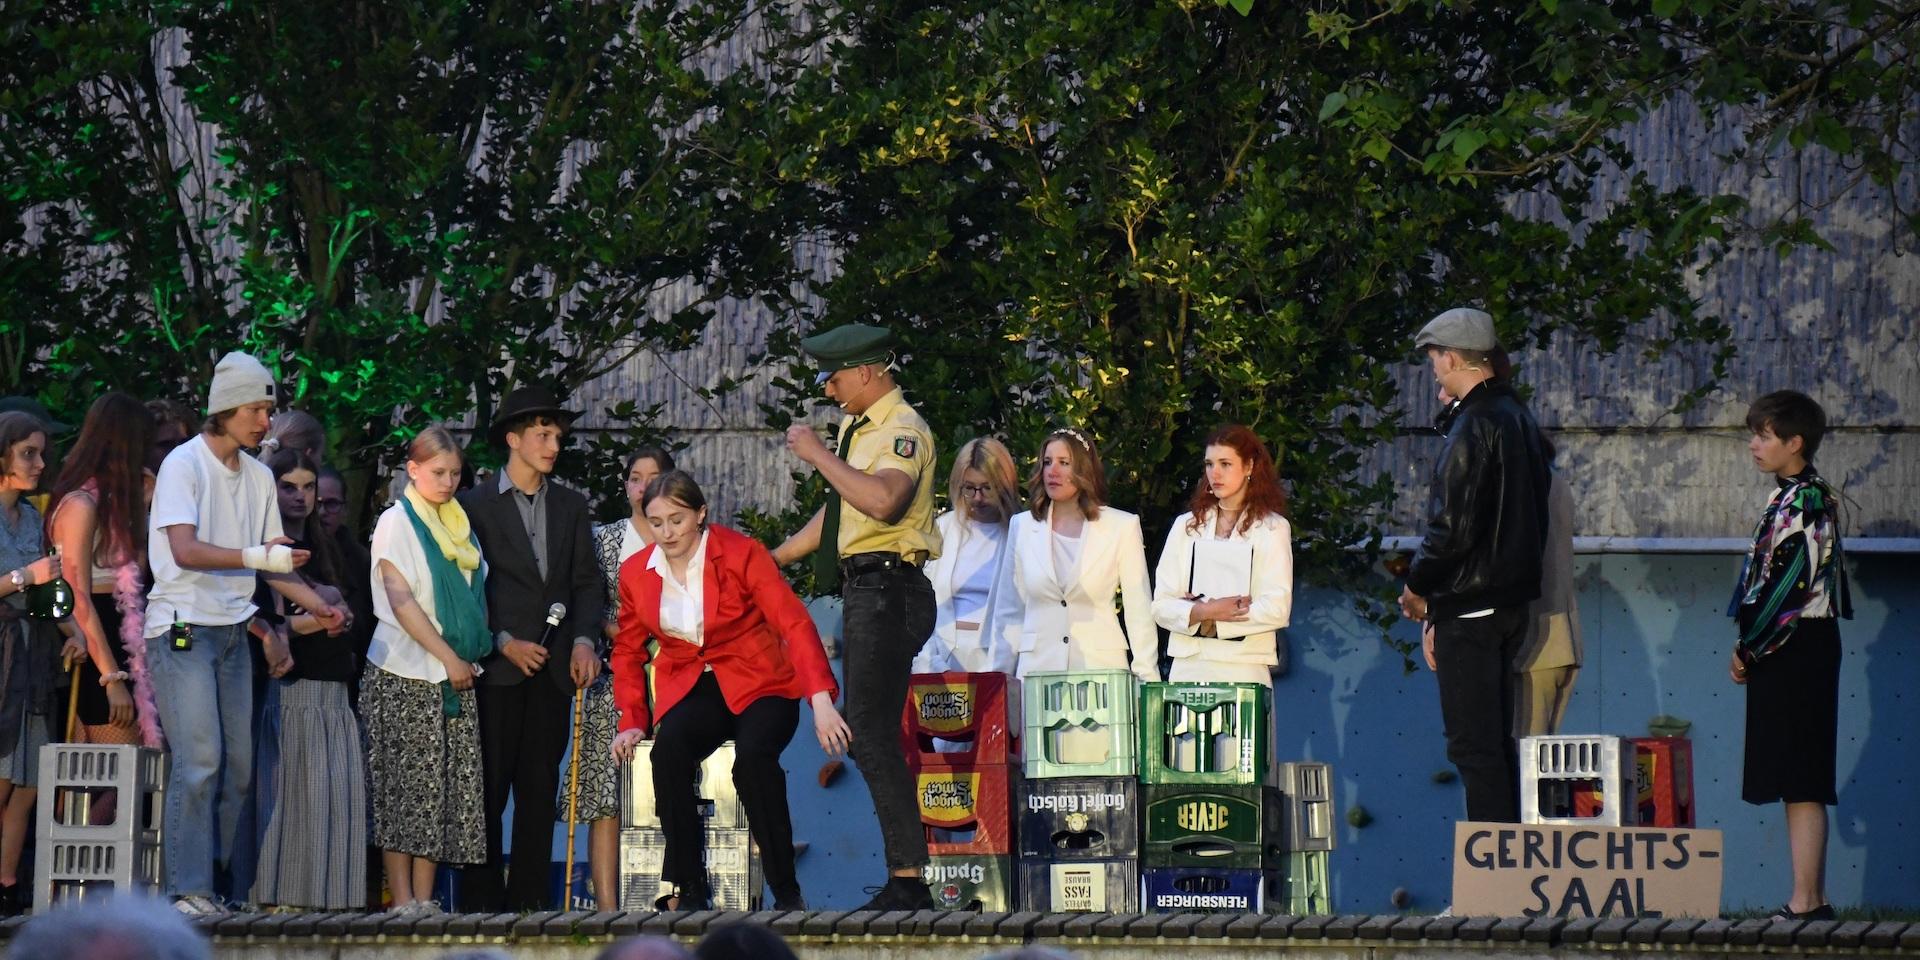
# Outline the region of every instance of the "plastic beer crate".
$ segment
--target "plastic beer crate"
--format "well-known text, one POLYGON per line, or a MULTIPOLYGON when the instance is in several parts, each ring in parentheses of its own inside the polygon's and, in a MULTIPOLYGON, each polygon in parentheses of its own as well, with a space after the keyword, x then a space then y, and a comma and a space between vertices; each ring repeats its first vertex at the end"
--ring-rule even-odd
POLYGON ((1664 827, 1691 827, 1695 825, 1694 793, 1692 783, 1692 758, 1690 740, 1679 737, 1647 737, 1630 740, 1635 749, 1635 798, 1637 824, 1664 827))
POLYGON ((1271 771, 1270 690, 1263 684, 1231 683, 1149 683, 1142 686, 1140 728, 1141 779, 1148 784, 1262 785, 1268 782, 1271 771))
POLYGON ((1062 862, 1020 861, 1017 893, 1021 910, 1048 913, 1077 912, 1137 912, 1140 908, 1140 877, 1138 861, 1133 859, 1114 860, 1081 860, 1062 862))
POLYGON ((1192 867, 1262 869, 1277 866, 1285 836, 1282 824, 1282 800, 1276 788, 1260 786, 1221 786, 1173 784, 1149 784, 1145 786, 1143 867, 1192 867))
POLYGON ((1012 759, 1008 703, 1008 675, 998 672, 976 673, 913 674, 902 718, 901 741, 910 769, 976 764, 1006 764, 1012 759))
POLYGON ((1023 712, 1026 732, 1022 746, 1026 778, 1133 776, 1137 774, 1136 742, 1137 680, 1128 670, 1042 673, 1029 674, 1024 680, 1023 712))
POLYGON ((924 769, 914 774, 916 797, 930 855, 1011 855, 1014 850, 1012 804, 1019 783, 1011 767, 1001 764, 924 769))
POLYGON ((1052 778, 1028 782, 1019 807, 1019 849, 1022 859, 1059 861, 1134 858, 1140 854, 1140 784, 1133 777, 1101 777, 1097 778, 1052 778))
POLYGON ((1277 786, 1281 795, 1284 848, 1290 852, 1331 850, 1335 844, 1336 829, 1333 799, 1333 776, 1330 763, 1297 761, 1280 764, 1277 769, 1277 786))
POLYGON ((1144 910, 1153 913, 1264 913, 1282 884, 1278 870, 1202 867, 1150 867, 1143 868, 1144 910))
POLYGON ((1636 809, 1628 799, 1633 796, 1633 770, 1625 739, 1603 735, 1546 735, 1520 738, 1521 808, 1522 823, 1535 824, 1593 825, 1619 826, 1636 824, 1636 809))
MULTIPOLYGON (((759 856, 748 830, 739 828, 710 828, 705 831, 704 861, 714 910, 757 910, 762 902, 763 880, 759 856)), ((656 899, 669 893, 671 887, 662 880, 665 857, 665 836, 660 830, 651 828, 621 829, 619 841, 619 902, 623 910, 654 910, 656 899)))
POLYGON ((57 903, 117 893, 160 893, 164 883, 163 808, 170 759, 166 752, 132 745, 94 745, 58 743, 43 747, 37 760, 39 781, 33 905, 37 914, 57 903))
MULTIPOLYGON (((698 811, 708 827, 744 828, 748 826, 745 813, 733 781, 732 768, 735 758, 735 742, 726 741, 700 764, 695 784, 698 811)), ((650 758, 653 740, 643 740, 637 744, 631 761, 619 767, 621 802, 620 824, 623 829, 640 828, 658 828, 660 824, 655 808, 653 772, 650 758)))
POLYGON ((933 856, 922 872, 937 909, 982 912, 1010 912, 1014 907, 1013 889, 1014 869, 1012 856, 963 855, 959 856, 933 856))

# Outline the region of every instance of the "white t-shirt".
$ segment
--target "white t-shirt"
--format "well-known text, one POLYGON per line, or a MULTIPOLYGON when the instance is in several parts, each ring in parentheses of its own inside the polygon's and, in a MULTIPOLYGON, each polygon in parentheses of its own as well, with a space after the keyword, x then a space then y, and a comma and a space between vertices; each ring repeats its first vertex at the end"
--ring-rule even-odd
MULTIPOLYGON (((448 678, 444 664, 411 636, 397 621, 380 575, 380 561, 388 561, 405 580, 415 599, 437 631, 442 629, 437 613, 431 573, 423 548, 402 503, 396 502, 380 516, 370 542, 372 591, 377 622, 368 650, 368 662, 387 672, 401 677, 438 683, 448 678)), ((464 572, 469 584, 473 573, 464 572)), ((483 574, 486 568, 484 557, 480 568, 483 574)))
POLYGON ((149 558, 154 582, 147 601, 144 635, 151 638, 165 633, 176 619, 193 625, 220 626, 246 622, 253 614, 257 575, 252 569, 222 570, 187 570, 175 563, 165 529, 182 523, 196 526, 196 539, 218 547, 244 549, 283 535, 271 470, 250 456, 239 454, 237 469, 228 469, 208 448, 204 434, 198 434, 175 448, 165 459, 158 474, 149 519, 149 558))
POLYGON ((1065 586, 1074 576, 1078 568, 1082 542, 1080 537, 1068 536, 1051 532, 1051 550, 1056 582, 1061 585, 1064 593, 1065 586))

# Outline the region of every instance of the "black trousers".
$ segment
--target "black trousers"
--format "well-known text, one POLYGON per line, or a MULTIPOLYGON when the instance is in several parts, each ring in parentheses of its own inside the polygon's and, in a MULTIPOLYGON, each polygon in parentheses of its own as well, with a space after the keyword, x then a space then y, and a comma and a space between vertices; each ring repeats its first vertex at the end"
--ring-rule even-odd
POLYGON ((1524 607, 1498 608, 1489 616, 1470 619, 1453 618, 1435 621, 1435 659, 1448 756, 1458 771, 1465 790, 1468 820, 1512 823, 1519 821, 1518 754, 1511 726, 1517 685, 1511 668, 1524 639, 1528 616, 1524 607))
POLYGON ((851 752, 867 783, 882 834, 886 862, 890 871, 927 865, 928 853, 913 781, 899 744, 899 729, 910 681, 913 659, 932 631, 935 613, 932 586, 920 569, 902 566, 845 578, 842 590, 846 720, 852 735, 851 752))
POLYGON ((706 880, 704 869, 705 832, 694 784, 700 764, 728 739, 736 741, 732 778, 760 852, 767 883, 779 899, 799 893, 785 773, 779 762, 798 725, 798 700, 766 695, 750 703, 737 716, 728 708, 715 676, 710 671, 659 721, 651 754, 656 809, 665 839, 663 879, 683 885, 706 880))
POLYGON ((488 836, 487 863, 461 869, 461 910, 468 912, 518 912, 552 909, 550 877, 561 761, 568 743, 571 697, 542 672, 513 685, 476 684, 488 836), (511 870, 504 869, 502 820, 510 795, 514 805, 511 870))

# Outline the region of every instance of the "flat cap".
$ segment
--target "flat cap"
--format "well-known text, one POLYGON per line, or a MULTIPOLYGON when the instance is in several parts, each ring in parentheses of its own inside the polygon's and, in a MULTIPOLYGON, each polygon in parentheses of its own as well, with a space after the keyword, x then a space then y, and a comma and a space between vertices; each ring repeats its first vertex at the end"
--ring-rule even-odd
POLYGON ((1493 351, 1499 347, 1493 319, 1488 313, 1474 308, 1457 307, 1442 312, 1426 323, 1416 335, 1414 346, 1417 351, 1431 346, 1474 351, 1493 351))
POLYGON ((871 364, 884 364, 888 362, 894 342, 893 332, 885 328, 853 322, 810 336, 801 341, 801 348, 820 365, 823 381, 827 375, 839 370, 871 364))

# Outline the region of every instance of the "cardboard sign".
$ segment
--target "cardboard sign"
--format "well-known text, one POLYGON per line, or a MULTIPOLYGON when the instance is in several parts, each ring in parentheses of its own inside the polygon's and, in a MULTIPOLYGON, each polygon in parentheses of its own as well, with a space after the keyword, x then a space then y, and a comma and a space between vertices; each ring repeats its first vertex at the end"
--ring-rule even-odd
POLYGON ((1458 822, 1454 847, 1453 910, 1459 915, 1590 917, 1718 917, 1722 884, 1722 834, 1718 830, 1458 822))

